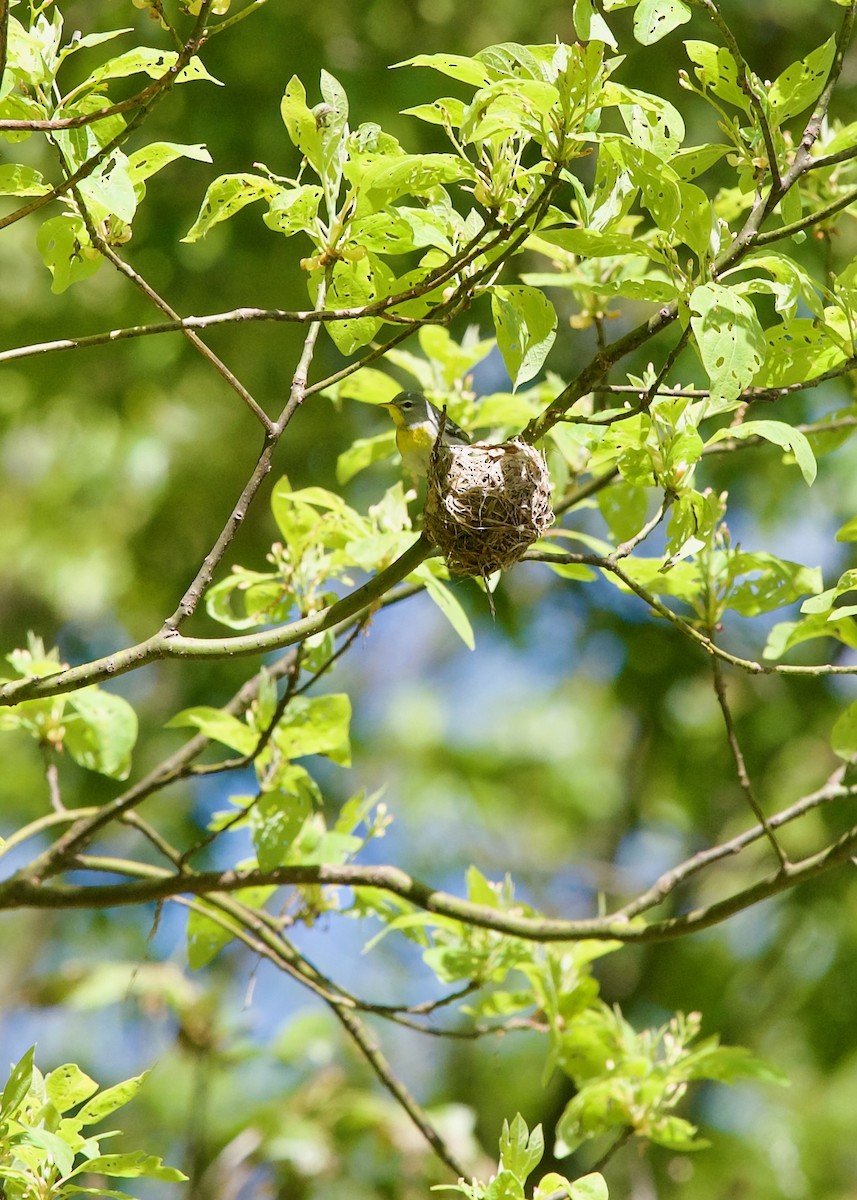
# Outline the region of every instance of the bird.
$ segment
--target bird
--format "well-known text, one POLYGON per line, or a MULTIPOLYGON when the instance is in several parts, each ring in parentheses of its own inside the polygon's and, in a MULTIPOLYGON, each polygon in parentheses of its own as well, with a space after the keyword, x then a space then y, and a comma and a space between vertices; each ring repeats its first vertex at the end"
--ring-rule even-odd
MULTIPOLYGON (((422 393, 402 391, 393 400, 380 405, 388 410, 396 426, 396 442, 404 467, 415 477, 426 476, 434 445, 441 427, 442 414, 422 393)), ((446 446, 458 446, 472 444, 469 435, 447 416, 443 428, 442 444, 446 446)))

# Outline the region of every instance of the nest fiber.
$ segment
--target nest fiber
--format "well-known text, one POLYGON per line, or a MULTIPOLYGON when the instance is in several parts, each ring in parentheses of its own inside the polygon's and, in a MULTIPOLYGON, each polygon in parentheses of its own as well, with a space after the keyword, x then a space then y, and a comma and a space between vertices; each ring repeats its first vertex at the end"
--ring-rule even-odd
POLYGON ((485 576, 512 566, 555 520, 550 501, 550 484, 545 462, 541 454, 526 443, 516 440, 497 445, 480 444, 444 446, 438 440, 429 467, 425 519, 425 534, 442 550, 450 570, 461 574, 485 576))

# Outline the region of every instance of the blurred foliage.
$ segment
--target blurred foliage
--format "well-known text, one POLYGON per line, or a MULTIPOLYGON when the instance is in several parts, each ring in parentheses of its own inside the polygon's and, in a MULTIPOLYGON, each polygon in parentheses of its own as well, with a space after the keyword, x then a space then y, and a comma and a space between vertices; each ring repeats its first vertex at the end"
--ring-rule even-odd
MULTIPOLYGON (((474 860, 491 879, 512 875, 524 902, 544 911, 590 916, 601 893, 642 889, 673 864, 746 828, 749 816, 737 783, 705 657, 607 583, 568 585, 538 564, 522 564, 500 585, 495 623, 476 584, 453 580, 448 589, 477 635, 472 657, 425 594, 378 613, 324 686, 354 699, 353 770, 344 773, 343 724, 326 744, 306 747, 330 812, 317 838, 358 839, 371 861, 390 861, 453 891, 474 860), (382 790, 395 824, 353 822, 355 798, 382 790)), ((0 1047, 16 1063, 36 1035, 43 1067, 75 1060, 108 1084, 163 1060, 129 1111, 125 1133, 192 1174, 197 1196, 340 1196, 417 1197, 447 1178, 399 1108, 379 1089, 326 1012, 306 1008, 302 991, 244 949, 229 947, 201 977, 185 978, 183 918, 151 906, 143 911, 5 914, 0 1047)), ((150 635, 174 607, 223 523, 260 449, 261 434, 244 407, 180 336, 172 333, 0 364, 0 445, 4 517, 0 531, 0 623, 5 651, 25 644, 30 629, 78 663, 150 635)), ((853 1024, 856 884, 836 872, 694 937, 609 954, 592 967, 607 1014, 621 1002, 626 1045, 679 1010, 704 1013, 704 1029, 777 1065, 792 1086, 705 1083, 681 1112, 716 1144, 691 1156, 680 1146, 620 1152, 605 1170, 612 1196, 849 1200, 857 1170, 850 1118, 857 1105, 857 1052, 853 1024)), ((204 62, 229 87, 179 87, 146 121, 147 139, 207 145, 214 166, 183 158, 151 182, 125 254, 182 315, 253 305, 299 310, 309 303, 297 256, 248 209, 194 245, 183 243, 211 178, 263 163, 286 176, 295 165, 277 108, 288 78, 333 72, 348 92, 354 124, 375 120, 412 154, 446 151, 439 129, 400 114, 427 98, 424 72, 387 67, 417 54, 472 54, 491 43, 574 41, 570 5, 531 0, 327 2, 319 8, 276 0, 210 43, 204 62)), ((520 1111, 528 1126, 552 1129, 581 1093, 574 1072, 543 1080, 540 1040, 526 1028, 476 1041, 428 1038, 396 1028, 390 1051, 458 1157, 480 1160, 487 1180, 502 1123, 520 1111)), ((828 584, 853 564, 853 543, 832 536, 857 510, 853 446, 831 449, 811 492, 770 444, 705 459, 705 484, 728 495, 733 543, 822 565, 828 584)), ((773 811, 817 786, 834 769, 829 730, 852 693, 848 681, 734 674, 727 681, 736 727, 763 810, 773 811)), ((265 571, 272 541, 284 535, 276 500, 310 486, 335 490, 361 514, 398 476, 388 464, 337 485, 337 461, 355 440, 388 431, 369 406, 314 394, 297 415, 255 513, 239 531, 226 562, 265 571)), ((37 220, 30 217, 0 236, 1 349, 152 321, 152 309, 134 287, 107 269, 58 295, 32 249, 37 220)), ((248 674, 236 660, 147 666, 105 692, 132 702, 147 733, 134 755, 139 776, 181 745, 173 715, 200 730, 248 674)), ((377 928, 368 909, 351 934, 322 916, 299 940, 310 957, 380 1003, 416 1002, 437 986, 415 946, 387 937, 361 959, 357 949, 377 928)), ((724 0, 722 11, 753 69, 771 79, 829 36, 843 10, 828 0, 724 0)), ((303 338, 298 326, 243 323, 206 331, 207 341, 270 412, 280 409, 303 338)), ((195 845, 212 821, 232 822, 230 863, 265 842, 214 774, 151 799, 145 814, 173 844, 195 845)), ((623 50, 622 83, 652 88, 681 109, 690 145, 717 137, 709 109, 677 83, 680 38, 711 36, 701 13, 681 32, 646 50, 631 39, 631 10, 610 16, 623 50)), ((47 810, 43 760, 23 735, 5 735, 0 790, 4 835, 47 810)), ((573 292, 554 292, 560 329, 548 366, 567 379, 597 347, 573 292)), ((795 858, 833 840, 852 823, 849 798, 816 810, 782 840, 795 858)), ((853 403, 852 385, 839 380, 777 404, 777 418, 796 424, 853 403)), ((96 806, 114 796, 107 778, 80 770, 66 754, 55 762, 59 791, 68 807, 96 806)), ((146 11, 62 3, 67 30, 134 25, 140 42, 153 36, 146 11)), ((833 239, 805 241, 794 257, 822 273, 855 254, 854 224, 844 222, 833 239)), ((719 874, 717 896, 749 884, 770 851, 764 844, 719 874)), ((626 301, 607 329, 615 337, 649 314, 650 305, 626 301)), ((775 620, 762 611, 730 636, 762 642, 775 620)), ((478 392, 507 387, 492 358, 474 371, 478 392)), ((120 857, 140 846, 132 829, 114 829, 107 852, 120 857)), ((326 375, 342 363, 331 340, 321 339, 316 367, 326 375)), ((846 116, 857 84, 852 56, 836 103, 846 116)), ((606 510, 582 511, 581 529, 603 537, 606 510)), ((218 841, 194 858, 195 867, 227 865, 218 841)), ((538 1171, 573 1172, 549 1144, 538 1171)), ((482 311, 455 318, 451 334, 460 343, 482 311)), ((680 902, 705 903, 717 898, 704 880, 680 902)), ((581 1174, 597 1163, 587 1146, 572 1161, 581 1174)), ((194 633, 217 633, 213 615, 199 613, 194 633)), ((237 576, 225 570, 217 597, 233 596, 237 576)), ((283 795, 302 795, 303 777, 283 779, 283 795)), ((528 252, 519 269, 542 271, 545 258, 528 252)), ((82 73, 100 61, 98 48, 81 52, 82 73)), ((706 377, 697 363, 680 382, 699 386, 706 377)), ((651 346, 629 366, 643 377, 651 346)), ((466 97, 469 89, 445 79, 447 94, 466 97)), ((338 561, 339 580, 360 563, 338 561)), ((268 810, 269 834, 283 812, 268 810)), ((3 196, 0 218, 18 204, 3 196)))

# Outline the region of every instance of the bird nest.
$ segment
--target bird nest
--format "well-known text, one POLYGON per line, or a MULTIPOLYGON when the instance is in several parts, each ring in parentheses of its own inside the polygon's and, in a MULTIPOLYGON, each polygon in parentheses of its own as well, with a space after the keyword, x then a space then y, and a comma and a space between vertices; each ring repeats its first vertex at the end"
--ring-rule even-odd
POLYGON ((548 472, 543 456, 531 446, 517 439, 498 445, 483 444, 444 446, 438 437, 429 466, 424 532, 442 551, 451 572, 484 577, 513 565, 553 522, 548 472))

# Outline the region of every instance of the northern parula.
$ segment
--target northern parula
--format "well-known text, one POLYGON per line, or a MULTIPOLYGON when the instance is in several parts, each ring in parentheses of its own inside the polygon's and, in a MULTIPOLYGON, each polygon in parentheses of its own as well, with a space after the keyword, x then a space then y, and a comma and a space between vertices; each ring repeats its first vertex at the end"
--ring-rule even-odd
MULTIPOLYGON (((390 402, 380 405, 388 410, 396 426, 396 443, 405 468, 415 476, 423 476, 427 474, 433 448, 441 426, 442 413, 421 393, 402 391, 390 402)), ((449 446, 470 444, 472 438, 447 416, 443 430, 442 444, 449 446)))

